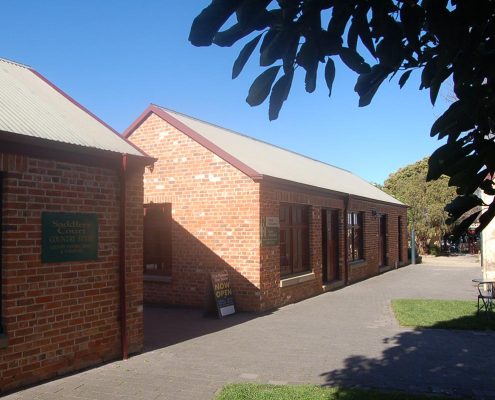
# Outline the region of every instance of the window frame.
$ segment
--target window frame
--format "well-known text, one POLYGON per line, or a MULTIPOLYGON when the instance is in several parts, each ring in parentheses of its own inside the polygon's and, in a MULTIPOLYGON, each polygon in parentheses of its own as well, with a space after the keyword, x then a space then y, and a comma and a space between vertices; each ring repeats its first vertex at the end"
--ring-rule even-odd
POLYGON ((364 254, 364 212, 358 211, 349 211, 347 214, 347 230, 348 252, 348 261, 352 263, 365 259, 364 254))
POLYGON ((282 279, 297 275, 311 271, 310 252, 310 206, 301 204, 281 203, 279 207, 280 233, 280 240, 279 247, 280 257, 279 266, 280 276, 282 279), (281 261, 283 257, 287 259, 287 263, 281 261), (286 251, 281 251, 284 246, 286 251), (284 273, 283 269, 288 269, 284 273))

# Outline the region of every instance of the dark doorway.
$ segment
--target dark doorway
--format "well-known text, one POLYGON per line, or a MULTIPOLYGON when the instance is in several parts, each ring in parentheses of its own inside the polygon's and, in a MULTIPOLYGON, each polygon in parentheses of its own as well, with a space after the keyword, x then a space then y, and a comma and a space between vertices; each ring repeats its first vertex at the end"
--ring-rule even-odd
POLYGON ((143 242, 144 274, 147 275, 171 276, 172 270, 172 222, 171 203, 157 204, 152 203, 144 205, 143 242))
POLYGON ((340 279, 339 256, 339 231, 338 210, 322 210, 322 248, 323 270, 323 281, 328 282, 335 281, 340 279))
POLYGON ((400 215, 398 218, 398 260, 399 264, 403 262, 402 242, 402 218, 400 215))
POLYGON ((378 233, 379 239, 379 266, 381 267, 387 265, 386 252, 387 254, 387 216, 382 214, 379 218, 379 235, 378 233))

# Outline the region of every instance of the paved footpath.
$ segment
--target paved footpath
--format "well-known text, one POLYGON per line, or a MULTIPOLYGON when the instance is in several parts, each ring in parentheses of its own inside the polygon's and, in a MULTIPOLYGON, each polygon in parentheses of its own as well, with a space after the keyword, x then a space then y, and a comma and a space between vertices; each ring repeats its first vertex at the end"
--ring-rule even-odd
POLYGON ((399 327, 391 312, 390 299, 401 298, 477 299, 470 279, 480 276, 480 269, 473 257, 465 256, 449 259, 426 259, 424 264, 401 268, 334 292, 324 294, 261 316, 239 314, 220 320, 204 317, 196 310, 148 308, 145 313, 146 351, 126 361, 115 362, 6 396, 4 400, 87 400, 92 399, 209 400, 220 387, 229 382, 301 383, 371 387, 472 396, 479 399, 495 398, 495 333, 439 330, 413 330, 399 327))

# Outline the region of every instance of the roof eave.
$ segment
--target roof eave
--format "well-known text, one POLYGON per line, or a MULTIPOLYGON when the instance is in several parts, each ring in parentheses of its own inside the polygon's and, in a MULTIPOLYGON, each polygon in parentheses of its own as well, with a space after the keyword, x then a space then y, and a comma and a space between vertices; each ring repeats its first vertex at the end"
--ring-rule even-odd
POLYGON ((190 138, 230 164, 256 182, 263 179, 263 175, 258 172, 218 146, 193 129, 183 123, 156 105, 151 104, 141 114, 124 132, 123 136, 128 139, 133 133, 152 113, 156 115, 183 133, 190 138))
POLYGON ((350 196, 351 198, 366 201, 371 201, 377 203, 393 206, 409 208, 410 207, 402 203, 398 203, 388 202, 383 200, 361 196, 344 192, 337 191, 325 188, 310 185, 298 182, 287 180, 281 178, 264 175, 262 175, 263 182, 268 184, 273 183, 289 186, 301 190, 315 192, 335 196, 341 198, 346 198, 350 196))
POLYGON ((12 153, 26 155, 31 157, 52 158, 67 161, 86 164, 92 161, 86 157, 90 156, 95 159, 108 160, 120 159, 125 154, 133 159, 136 164, 144 166, 150 166, 156 162, 156 158, 148 156, 124 153, 90 147, 83 146, 25 135, 13 132, 0 131, 0 135, 1 151, 8 153, 12 153))

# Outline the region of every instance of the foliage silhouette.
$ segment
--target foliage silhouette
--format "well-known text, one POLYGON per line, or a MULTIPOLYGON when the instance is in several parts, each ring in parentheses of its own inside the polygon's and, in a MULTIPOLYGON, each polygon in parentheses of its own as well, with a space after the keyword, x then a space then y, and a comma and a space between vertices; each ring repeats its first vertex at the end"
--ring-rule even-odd
POLYGON ((249 91, 248 104, 259 105, 269 97, 269 119, 276 119, 284 102, 288 97, 296 67, 305 69, 305 87, 308 92, 314 92, 319 65, 325 63, 325 78, 330 95, 335 76, 334 58, 339 57, 345 65, 359 75, 354 90, 359 94, 359 107, 368 105, 384 80, 401 72, 398 82, 401 88, 405 85, 413 70, 421 70, 421 89, 429 89, 431 103, 435 104, 442 83, 451 77, 457 99, 433 124, 429 135, 448 139, 446 144, 437 149, 429 160, 428 180, 434 180, 443 175, 449 176, 449 185, 457 187, 458 198, 447 210, 451 216, 450 221, 460 220, 456 228, 460 233, 478 218, 480 223, 479 232, 495 217, 495 201, 485 205, 474 193, 479 187, 488 195, 495 195, 494 177, 495 173, 495 27, 495 0, 221 0, 214 0, 194 20, 188 40, 195 46, 230 46, 246 37, 258 35, 245 45, 234 65, 233 77, 238 76, 260 41, 260 67, 268 67, 253 83, 249 91), (361 53, 363 47, 375 60, 374 65, 368 64, 361 53), (226 29, 220 30, 234 14, 236 21, 226 29), (480 205, 489 206, 482 215, 480 205))

